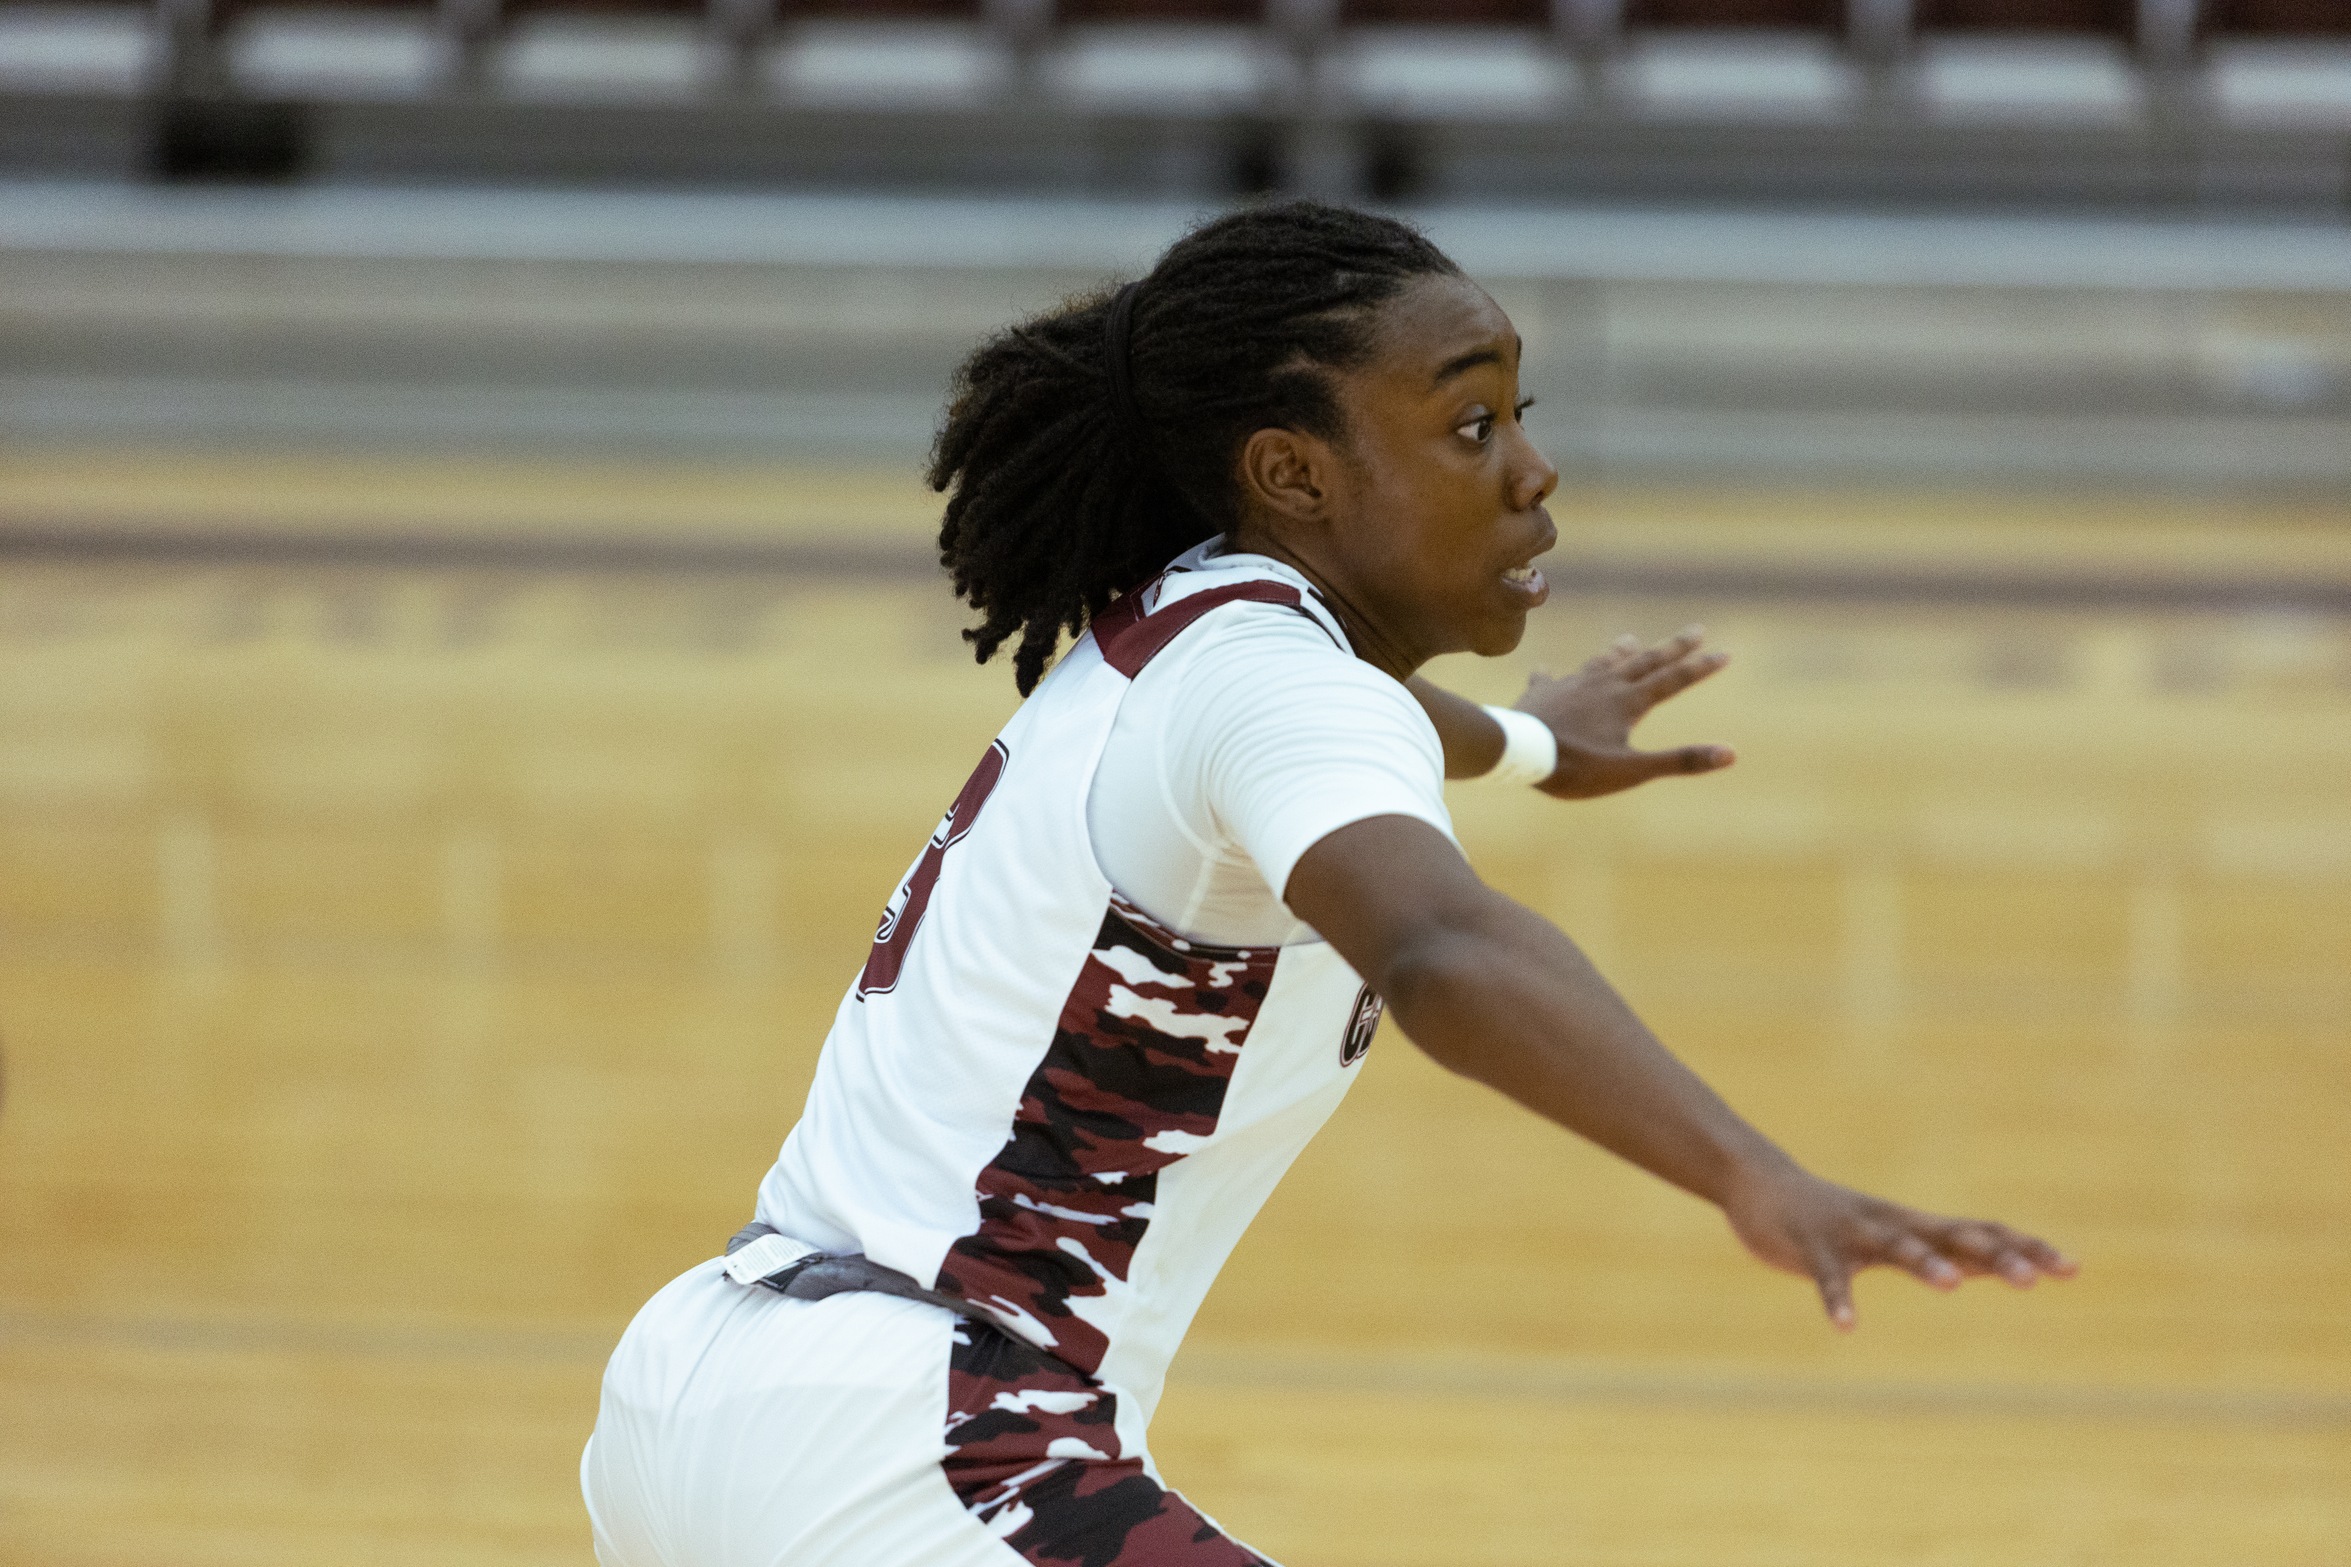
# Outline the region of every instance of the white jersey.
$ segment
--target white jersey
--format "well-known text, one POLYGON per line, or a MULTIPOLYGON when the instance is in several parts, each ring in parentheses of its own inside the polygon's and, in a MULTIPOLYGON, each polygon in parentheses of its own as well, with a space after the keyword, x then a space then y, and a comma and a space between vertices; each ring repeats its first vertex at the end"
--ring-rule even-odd
MULTIPOLYGON (((1279 896, 1298 859, 1319 839, 1352 821, 1387 814, 1415 817, 1448 834, 1441 745, 1430 720, 1405 686, 1360 659, 1338 658, 1321 622, 1276 605, 1243 603, 1169 646, 1136 676, 1122 704, 1090 789, 1087 823, 1101 867, 1121 893, 1182 936, 1232 947, 1289 944, 1316 939, 1279 896)), ((1221 553, 1213 540, 1178 559, 1177 572, 1255 570, 1311 593, 1307 580, 1271 557, 1221 553)))
MULTIPOLYGON (((1118 601, 1050 672, 989 749, 892 900, 863 973, 837 1012, 803 1116, 761 1187, 757 1217, 789 1239, 829 1252, 857 1252, 967 1302, 1115 1395, 1118 1445, 1137 1455, 1169 1361, 1225 1258, 1278 1180, 1349 1088, 1380 1016, 1380 1003, 1346 962, 1319 938, 1262 947, 1216 946, 1180 935, 1122 897, 1100 866, 1088 829, 1088 795, 1128 690, 1153 657, 1276 605, 1327 636, 1334 680, 1359 676, 1336 617, 1294 578, 1253 559, 1192 554, 1157 582, 1118 601)), ((1419 814, 1441 813, 1441 763, 1431 731, 1419 764, 1432 772, 1419 814)))

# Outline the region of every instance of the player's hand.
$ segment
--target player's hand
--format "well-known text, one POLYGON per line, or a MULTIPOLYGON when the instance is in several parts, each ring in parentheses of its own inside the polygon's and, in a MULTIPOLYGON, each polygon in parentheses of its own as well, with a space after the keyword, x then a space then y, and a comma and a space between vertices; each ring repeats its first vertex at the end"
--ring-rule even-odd
POLYGON ((1900 1268, 1932 1287, 1948 1291, 1970 1276, 1997 1276, 2016 1288, 2029 1288, 2043 1277, 2071 1278, 2078 1266, 2046 1241, 1991 1221, 1947 1218, 1877 1198, 1825 1181, 1791 1164, 1736 1181, 1723 1204, 1724 1212, 1741 1241, 1761 1262, 1813 1280, 1832 1325, 1848 1331, 1856 1324, 1851 1285, 1852 1275, 1873 1265, 1900 1268))
POLYGON ((1558 739, 1559 768, 1537 788, 1558 798, 1587 798, 1618 792, 1660 776, 1705 773, 1729 766, 1736 757, 1726 745, 1696 745, 1655 752, 1636 751, 1630 743, 1630 729, 1656 705, 1717 672, 1728 660, 1728 654, 1703 650, 1703 629, 1694 626, 1653 647, 1645 648, 1627 634, 1566 678, 1535 672, 1515 706, 1544 720, 1558 739))

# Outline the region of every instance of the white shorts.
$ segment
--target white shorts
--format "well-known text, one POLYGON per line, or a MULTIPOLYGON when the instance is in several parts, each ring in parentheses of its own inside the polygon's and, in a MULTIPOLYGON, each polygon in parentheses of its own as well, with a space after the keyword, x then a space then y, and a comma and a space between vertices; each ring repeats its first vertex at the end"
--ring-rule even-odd
POLYGON ((1028 1344, 934 1306, 865 1292, 808 1302, 731 1282, 716 1259, 673 1280, 634 1319, 606 1369, 597 1424, 582 1459, 582 1483, 601 1567, 1035 1567, 1083 1562, 1092 1567, 1270 1567, 1160 1483, 1145 1454, 1119 1452, 1113 1393, 1028 1344))

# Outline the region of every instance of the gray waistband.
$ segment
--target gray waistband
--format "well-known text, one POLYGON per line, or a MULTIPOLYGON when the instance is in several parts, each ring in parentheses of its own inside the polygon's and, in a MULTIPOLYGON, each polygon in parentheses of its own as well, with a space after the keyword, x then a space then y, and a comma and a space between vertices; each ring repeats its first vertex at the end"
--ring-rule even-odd
MULTIPOLYGON (((842 1293, 863 1291, 884 1294, 938 1306, 974 1321, 996 1325, 987 1313, 963 1299, 924 1287, 904 1273, 874 1262, 861 1254, 828 1255, 817 1252, 786 1263, 774 1271, 746 1282, 801 1300, 818 1300, 842 1293)), ((779 1233, 773 1227, 754 1220, 728 1241, 725 1254, 731 1256, 760 1237, 779 1233)))

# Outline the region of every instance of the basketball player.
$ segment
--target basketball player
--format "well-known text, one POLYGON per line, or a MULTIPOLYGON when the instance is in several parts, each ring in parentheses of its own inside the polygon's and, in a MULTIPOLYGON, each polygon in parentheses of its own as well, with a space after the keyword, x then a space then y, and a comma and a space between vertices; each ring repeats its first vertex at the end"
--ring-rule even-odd
POLYGON ((1557 929, 1479 881, 1452 837, 1441 780, 1495 772, 1575 797, 1727 764, 1719 747, 1642 754, 1626 743, 1634 719, 1719 666, 1694 631, 1648 651, 1623 644, 1496 714, 1427 686, 1414 672, 1439 653, 1508 653, 1543 596, 1553 472, 1520 426, 1519 341, 1503 311, 1421 235, 1385 218, 1299 203, 1223 217, 1178 242, 1140 283, 1040 316, 984 345, 962 369, 929 477, 948 496, 941 545, 983 661, 1008 644, 1024 704, 986 752, 898 890, 827 1039, 809 1098, 730 1253, 688 1271, 646 1305, 612 1357, 582 1479, 605 1567, 1231 1567, 1263 1561, 1160 1482, 1144 1438, 1168 1362, 1222 1262, 1279 1177, 1358 1074, 1384 1004, 1429 1055, 1715 1205, 1763 1263, 1811 1278, 1836 1325, 1852 1324, 1851 1273, 1888 1263, 1944 1289, 1975 1273, 2023 1285, 2073 1267, 2047 1244, 1994 1223, 1940 1218, 1839 1186, 1803 1170, 1668 1053, 1557 929))

